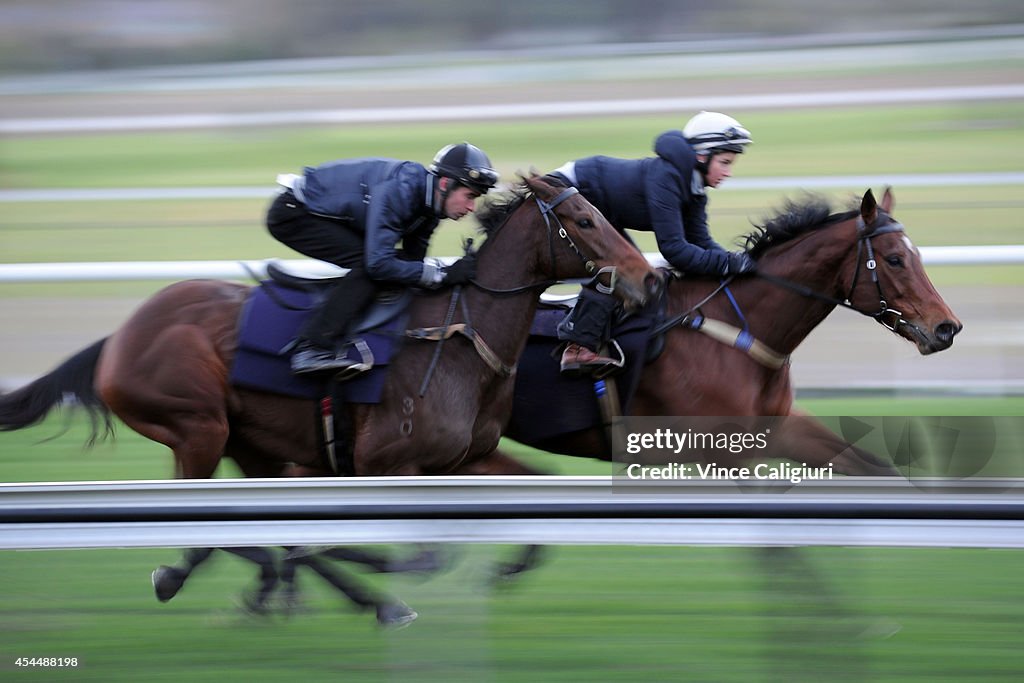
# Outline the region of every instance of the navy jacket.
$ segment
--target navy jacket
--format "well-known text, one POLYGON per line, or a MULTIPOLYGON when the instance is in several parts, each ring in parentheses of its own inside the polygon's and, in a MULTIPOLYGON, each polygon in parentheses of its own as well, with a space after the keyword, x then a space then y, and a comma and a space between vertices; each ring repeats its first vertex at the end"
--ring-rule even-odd
POLYGON ((365 259, 367 272, 372 279, 415 285, 420 282, 424 268, 422 261, 426 254, 430 238, 440 219, 433 207, 434 185, 436 178, 417 162, 378 158, 340 160, 304 169, 304 176, 293 188, 296 197, 312 213, 344 221, 365 234, 365 259), (400 241, 402 246, 401 256, 396 248, 400 241))
POLYGON ((575 167, 579 190, 619 230, 630 229, 654 232, 660 252, 673 267, 685 273, 704 275, 723 275, 728 265, 727 252, 711 238, 707 223, 707 200, 699 174, 695 174, 696 154, 679 130, 662 133, 655 141, 654 150, 657 156, 634 160, 597 156, 576 160, 575 167))

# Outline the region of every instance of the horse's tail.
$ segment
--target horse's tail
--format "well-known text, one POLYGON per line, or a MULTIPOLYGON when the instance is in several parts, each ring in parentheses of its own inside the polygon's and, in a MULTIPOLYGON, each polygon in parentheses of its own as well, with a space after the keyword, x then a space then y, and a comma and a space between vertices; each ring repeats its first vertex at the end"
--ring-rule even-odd
POLYGON ((98 359, 105 342, 105 337, 66 360, 51 372, 16 390, 0 396, 0 431, 12 431, 38 424, 55 408, 68 401, 72 400, 89 415, 91 430, 87 444, 92 447, 98 439, 113 435, 114 427, 110 410, 96 393, 93 382, 98 359))

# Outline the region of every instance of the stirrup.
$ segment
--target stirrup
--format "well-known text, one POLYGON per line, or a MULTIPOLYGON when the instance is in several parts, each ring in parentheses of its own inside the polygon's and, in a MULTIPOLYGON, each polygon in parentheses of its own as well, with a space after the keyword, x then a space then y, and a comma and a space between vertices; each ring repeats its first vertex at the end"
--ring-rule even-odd
POLYGON ((356 338, 352 343, 353 347, 358 351, 361 357, 361 361, 355 361, 349 366, 339 369, 334 376, 335 381, 343 382, 371 369, 375 362, 374 355, 365 340, 361 338, 356 338))
POLYGON ((594 379, 602 379, 621 370, 625 365, 625 356, 623 351, 617 340, 611 339, 609 345, 609 350, 614 350, 618 358, 601 366, 595 368, 590 374, 594 379))

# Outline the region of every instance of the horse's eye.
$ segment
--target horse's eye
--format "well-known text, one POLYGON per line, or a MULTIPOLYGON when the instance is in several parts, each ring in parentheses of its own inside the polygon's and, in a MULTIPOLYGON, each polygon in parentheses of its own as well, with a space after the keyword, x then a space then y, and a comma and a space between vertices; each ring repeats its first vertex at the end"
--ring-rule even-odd
POLYGON ((902 258, 896 255, 892 255, 885 258, 886 262, 893 267, 903 267, 903 262, 902 258))
POLYGON ((591 229, 594 225, 592 220, 588 218, 585 218, 578 221, 577 225, 582 229, 591 229))

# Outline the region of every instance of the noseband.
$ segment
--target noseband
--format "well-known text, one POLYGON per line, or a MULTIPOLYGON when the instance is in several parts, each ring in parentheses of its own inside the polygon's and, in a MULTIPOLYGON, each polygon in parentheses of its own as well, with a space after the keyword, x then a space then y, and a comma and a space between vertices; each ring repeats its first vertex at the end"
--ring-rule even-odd
POLYGON ((554 275, 556 264, 556 254, 552 233, 551 218, 558 226, 557 233, 583 263, 587 273, 593 275, 595 279, 605 273, 610 273, 610 285, 606 286, 597 281, 596 288, 603 293, 610 294, 614 291, 616 280, 616 266, 607 266, 598 270, 595 261, 586 257, 573 240, 565 228, 560 218, 554 210, 560 204, 574 195, 578 194, 578 188, 570 186, 566 188, 550 202, 546 202, 534 194, 535 200, 540 210, 549 234, 549 247, 552 271, 552 275, 554 275))

